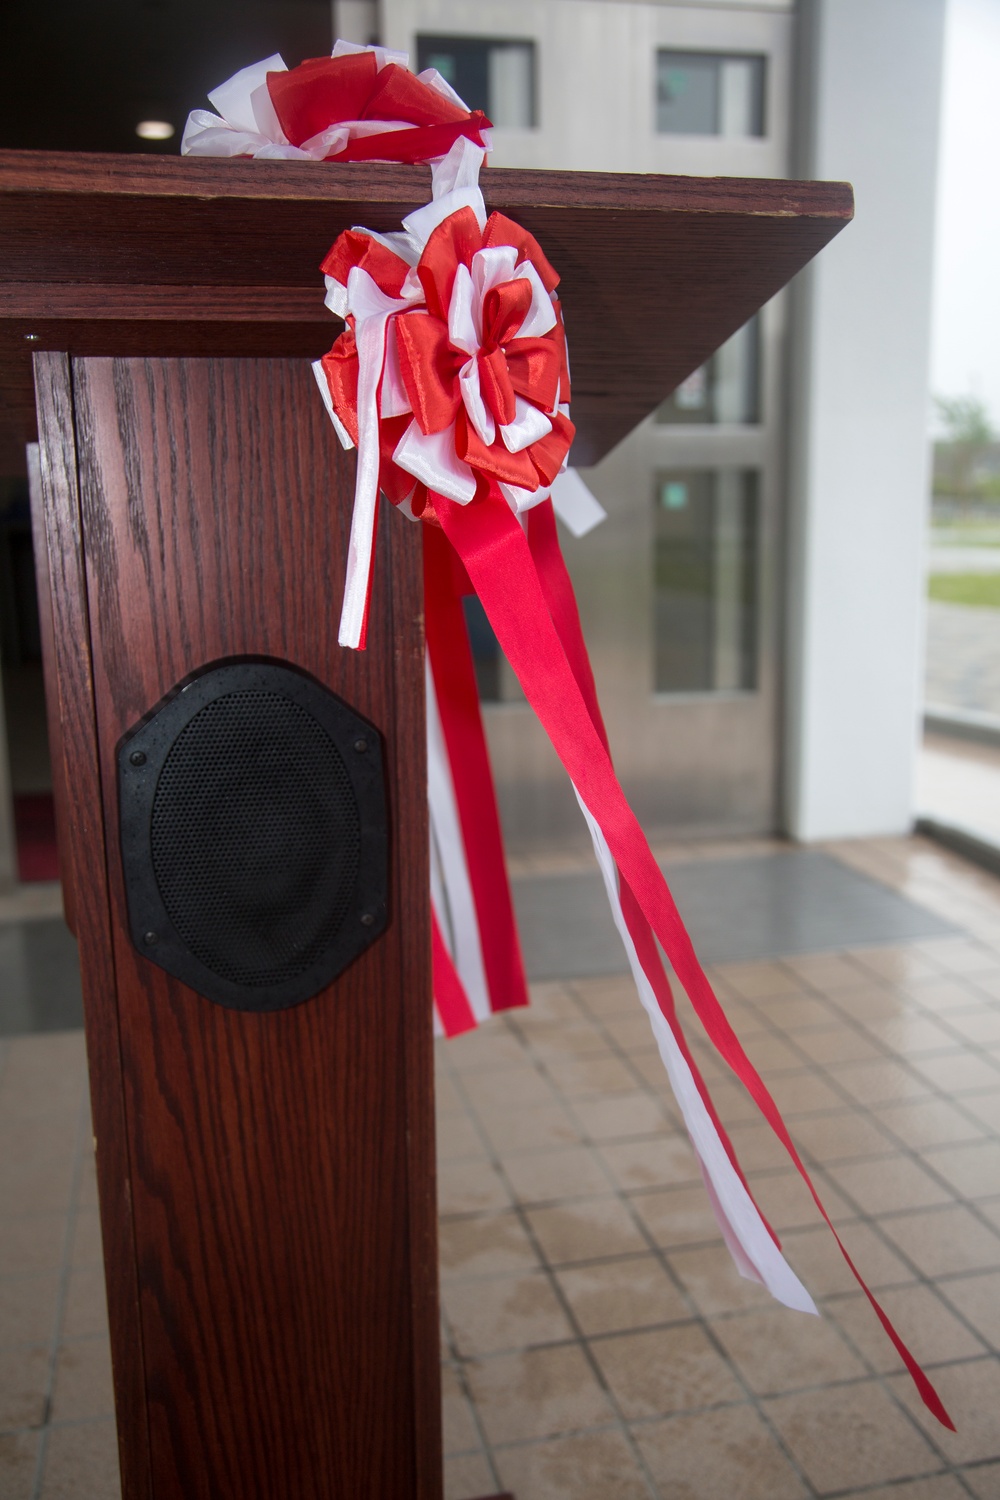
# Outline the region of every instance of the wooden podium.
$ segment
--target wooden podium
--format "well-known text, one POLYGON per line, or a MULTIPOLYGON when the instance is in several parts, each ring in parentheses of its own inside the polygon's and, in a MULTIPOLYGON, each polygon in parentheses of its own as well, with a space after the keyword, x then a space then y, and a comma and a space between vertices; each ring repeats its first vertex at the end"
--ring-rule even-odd
MULTIPOLYGON (((382 507, 368 652, 344 652, 335 644, 353 485, 353 458, 341 453, 306 364, 329 347, 337 327, 324 309, 318 263, 336 236, 353 223, 387 231, 430 196, 427 169, 0 152, 0 400, 8 455, 38 432, 44 544, 39 553, 62 862, 81 956, 124 1497, 133 1500, 439 1500, 442 1495, 423 685, 420 529, 382 507), (284 1010, 256 1011, 218 1005, 152 961, 130 932, 119 821, 120 743, 190 677, 222 662, 284 663, 331 690, 382 739, 389 826, 386 928, 318 995, 284 1010)), ((485 203, 527 226, 559 271, 572 360, 577 464, 594 464, 824 245, 851 216, 851 192, 844 185, 486 170, 485 203)))

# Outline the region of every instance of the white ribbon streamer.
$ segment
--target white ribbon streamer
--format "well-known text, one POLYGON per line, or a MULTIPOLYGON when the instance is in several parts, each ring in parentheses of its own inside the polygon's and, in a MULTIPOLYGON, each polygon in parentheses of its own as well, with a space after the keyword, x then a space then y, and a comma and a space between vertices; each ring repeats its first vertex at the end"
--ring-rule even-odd
POLYGON ((615 922, 622 939, 643 1007, 649 1018, 660 1055, 698 1160, 722 1234, 742 1276, 762 1283, 778 1301, 796 1310, 817 1314, 812 1298, 783 1257, 732 1164, 701 1097, 689 1067, 658 1004, 651 984, 641 965, 621 908, 616 865, 600 827, 574 786, 577 799, 589 828, 615 922))

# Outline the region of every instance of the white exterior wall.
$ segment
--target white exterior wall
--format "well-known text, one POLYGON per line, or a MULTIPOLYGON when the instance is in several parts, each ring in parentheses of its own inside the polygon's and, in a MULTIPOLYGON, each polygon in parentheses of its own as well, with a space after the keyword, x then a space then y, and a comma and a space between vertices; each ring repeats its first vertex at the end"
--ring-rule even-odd
POLYGON ((801 7, 812 84, 802 119, 807 135, 803 175, 854 181, 858 217, 805 272, 799 342, 792 373, 787 786, 787 830, 801 840, 906 832, 912 819, 915 760, 922 699, 923 615, 922 591, 929 462, 928 387, 932 254, 944 0, 808 0, 801 7))

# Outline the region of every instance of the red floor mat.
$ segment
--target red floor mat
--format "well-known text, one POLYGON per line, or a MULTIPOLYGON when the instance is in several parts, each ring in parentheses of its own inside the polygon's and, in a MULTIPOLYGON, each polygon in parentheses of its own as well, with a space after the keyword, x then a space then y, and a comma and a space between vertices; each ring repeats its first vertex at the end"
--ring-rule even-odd
POLYGON ((59 871, 53 798, 51 794, 19 794, 14 797, 14 816, 19 878, 21 882, 58 881, 59 871))

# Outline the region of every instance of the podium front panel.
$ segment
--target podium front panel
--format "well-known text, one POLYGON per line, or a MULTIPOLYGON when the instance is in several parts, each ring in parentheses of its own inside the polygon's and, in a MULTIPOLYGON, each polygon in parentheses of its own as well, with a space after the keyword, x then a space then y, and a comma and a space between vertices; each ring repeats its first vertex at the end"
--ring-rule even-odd
POLYGON ((56 677, 62 718, 104 1234, 124 1495, 161 1500, 440 1496, 440 1457, 431 1023, 419 528, 382 515, 367 652, 342 651, 335 640, 353 493, 353 460, 340 452, 305 362, 274 359, 76 358, 36 356, 44 505, 53 596, 56 677), (233 1009, 213 1002, 148 958, 130 930, 118 824, 117 755, 124 736, 205 669, 258 660, 309 675, 382 736, 389 834, 386 927, 317 995, 278 1010, 233 1009), (91 788, 101 817, 86 812, 91 788))

